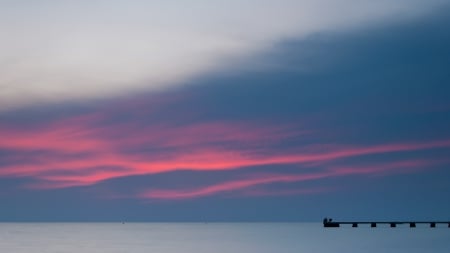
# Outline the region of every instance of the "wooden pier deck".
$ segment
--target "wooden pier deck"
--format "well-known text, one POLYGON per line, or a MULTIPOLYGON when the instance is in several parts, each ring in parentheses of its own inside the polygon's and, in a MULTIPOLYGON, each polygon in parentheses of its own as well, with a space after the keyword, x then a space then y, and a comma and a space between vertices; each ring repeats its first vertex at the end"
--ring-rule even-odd
POLYGON ((414 228, 419 224, 428 224, 430 228, 436 228, 438 224, 445 224, 449 229, 450 227, 450 221, 336 221, 328 220, 324 219, 323 224, 324 227, 339 227, 342 225, 351 225, 351 227, 358 227, 361 225, 368 225, 373 228, 374 228, 380 225, 388 225, 392 228, 394 228, 398 226, 399 225, 409 225, 409 227, 414 228))

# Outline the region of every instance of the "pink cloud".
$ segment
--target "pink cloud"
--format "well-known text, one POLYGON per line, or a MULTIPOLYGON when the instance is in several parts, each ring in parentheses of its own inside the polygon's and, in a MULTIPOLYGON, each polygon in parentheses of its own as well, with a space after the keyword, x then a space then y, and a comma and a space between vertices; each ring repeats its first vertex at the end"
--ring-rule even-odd
POLYGON ((217 184, 200 188, 193 189, 173 190, 150 190, 138 195, 138 197, 142 198, 159 199, 181 199, 202 197, 219 193, 232 191, 244 189, 252 186, 259 185, 274 183, 287 182, 294 182, 317 179, 327 176, 327 174, 316 173, 318 174, 292 175, 270 175, 261 177, 257 177, 239 180, 230 181, 217 184))
POLYGON ((283 190, 278 190, 254 189, 255 186, 261 186, 276 183, 290 183, 306 181, 319 180, 324 178, 345 176, 352 175, 365 175, 396 174, 405 172, 405 168, 409 169, 414 168, 421 168, 438 164, 443 162, 430 161, 424 160, 408 160, 404 161, 398 161, 387 163, 380 163, 376 165, 369 166, 365 165, 360 166, 332 167, 326 170, 322 171, 304 174, 264 174, 254 175, 248 178, 228 181, 206 186, 194 188, 170 190, 156 189, 148 190, 138 195, 137 198, 152 199, 164 199, 168 200, 179 199, 189 199, 215 195, 226 192, 239 192, 235 195, 250 196, 273 196, 288 195, 309 194, 329 191, 329 188, 315 188, 283 190))
MULTIPOLYGON (((185 169, 202 171, 231 170, 247 167, 265 165, 327 163, 338 159, 385 153, 406 152, 450 147, 450 140, 444 140, 424 142, 397 143, 362 146, 316 145, 307 145, 301 148, 287 148, 280 152, 273 148, 291 138, 308 135, 312 131, 298 130, 290 126, 265 126, 257 124, 224 121, 196 123, 181 126, 154 124, 142 125, 126 123, 104 124, 105 115, 91 114, 84 116, 69 118, 32 129, 24 129, 0 128, 0 148, 15 151, 14 162, 2 166, 0 176, 32 177, 43 182, 34 185, 40 188, 58 188, 89 185, 113 178, 161 173, 185 169), (28 156, 27 151, 45 151, 40 155, 28 156), (118 167, 122 170, 98 170, 99 167, 118 167), (140 152, 128 152, 136 149, 140 152), (150 147, 150 151, 143 151, 150 147)), ((245 188, 249 181, 245 181, 194 192, 184 194, 200 195, 226 188, 238 187, 245 188)), ((352 171, 351 167, 337 169, 341 171, 352 171)), ((366 167, 353 172, 357 173, 371 168, 366 167)), ((160 195, 167 194, 161 191, 160 195)))

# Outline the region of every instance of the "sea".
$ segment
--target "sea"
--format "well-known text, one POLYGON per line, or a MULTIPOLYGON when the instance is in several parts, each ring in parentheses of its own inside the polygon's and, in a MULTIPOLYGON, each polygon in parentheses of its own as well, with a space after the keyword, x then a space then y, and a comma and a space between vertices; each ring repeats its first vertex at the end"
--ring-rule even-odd
POLYGON ((432 228, 424 224, 420 224, 415 228, 410 228, 406 225, 392 228, 380 226, 376 228, 361 226, 357 228, 346 227, 334 228, 323 228, 321 223, 0 223, 0 252, 5 253, 145 253, 279 253, 287 252, 324 253, 334 252, 357 253, 366 252, 370 253, 391 252, 399 253, 404 252, 433 252, 450 253, 450 229, 446 224, 432 228))

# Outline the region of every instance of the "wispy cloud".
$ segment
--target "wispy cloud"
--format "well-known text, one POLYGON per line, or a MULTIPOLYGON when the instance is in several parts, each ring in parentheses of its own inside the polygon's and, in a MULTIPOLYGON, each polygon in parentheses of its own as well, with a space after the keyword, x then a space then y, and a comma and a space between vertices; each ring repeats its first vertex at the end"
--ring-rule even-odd
POLYGON ((231 180, 201 187, 184 189, 167 190, 161 189, 151 189, 143 192, 137 195, 138 198, 151 199, 164 199, 169 200, 197 198, 231 192, 238 192, 237 196, 258 196, 289 195, 310 194, 324 192, 337 189, 326 189, 326 187, 283 190, 279 189, 269 191, 262 188, 253 188, 270 184, 291 183, 319 180, 324 178, 348 176, 369 175, 379 175, 409 173, 439 164, 448 164, 450 161, 413 160, 395 161, 394 162, 373 164, 369 165, 349 166, 337 167, 339 166, 332 166, 319 169, 314 172, 301 173, 301 169, 295 174, 265 174, 259 173, 243 179, 231 180))
MULTIPOLYGON (((9 151, 11 155, 3 159, 0 177, 27 177, 35 179, 34 183, 28 187, 39 188, 61 188, 93 185, 106 180, 139 175, 149 175, 183 170, 202 171, 213 171, 236 170, 261 166, 296 165, 301 169, 315 166, 322 168, 311 174, 275 174, 230 181, 193 189, 175 190, 151 190, 139 195, 151 198, 191 198, 204 196, 266 184, 295 182, 347 175, 391 173, 397 169, 410 169, 427 167, 431 162, 402 160, 388 164, 363 165, 362 163, 345 165, 333 161, 383 154, 407 153, 435 149, 450 148, 450 140, 411 141, 407 142, 376 144, 331 144, 319 139, 313 143, 303 143, 299 145, 287 145, 291 139, 316 138, 322 134, 309 130, 304 126, 269 123, 260 124, 248 121, 208 121, 178 122, 175 117, 170 121, 159 122, 154 116, 151 108, 146 111, 143 106, 136 117, 146 114, 146 121, 132 120, 124 122, 117 120, 117 113, 97 112, 60 119, 46 124, 29 125, 21 128, 5 125, 0 127, 0 149, 9 151)), ((163 99, 160 106, 167 104, 163 99)))
POLYGON ((182 199, 195 198, 218 194, 219 193, 240 190, 254 186, 267 184, 274 183, 283 183, 294 182, 317 179, 327 176, 324 174, 316 173, 318 174, 292 175, 268 175, 261 177, 257 177, 240 180, 237 180, 219 183, 214 185, 193 189, 169 190, 150 190, 145 192, 138 195, 139 198, 160 199, 182 199))

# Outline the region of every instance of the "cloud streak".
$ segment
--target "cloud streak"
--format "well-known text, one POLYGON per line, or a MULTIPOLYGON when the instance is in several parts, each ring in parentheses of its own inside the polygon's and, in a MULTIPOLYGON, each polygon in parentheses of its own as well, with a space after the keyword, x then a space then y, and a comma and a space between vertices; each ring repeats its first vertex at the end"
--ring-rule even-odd
MULTIPOLYGON (((258 124, 240 121, 208 121, 185 123, 124 123, 112 120, 111 115, 96 113, 58 120, 48 124, 24 128, 0 127, 0 150, 7 150, 13 154, 3 161, 0 177, 31 177, 37 181, 28 187, 39 188, 61 188, 93 185, 106 180, 139 175, 149 175, 183 170, 202 171, 213 171, 236 170, 253 167, 264 166, 295 165, 300 167, 323 166, 328 167, 333 161, 383 154, 409 153, 419 151, 450 148, 450 140, 356 145, 309 144, 278 148, 293 139, 312 138, 321 134, 297 126, 278 124, 258 124)), ((316 174, 280 175, 227 182, 203 188, 183 191, 159 190, 151 191, 139 196, 158 198, 184 198, 205 196, 235 189, 242 189, 261 184, 295 182, 333 176, 373 173, 382 173, 383 169, 367 166, 358 167, 344 166, 316 174)), ((381 166, 386 170, 405 167, 414 169, 418 165, 424 167, 428 164, 410 162, 405 164, 399 163, 381 166)), ((151 109, 148 115, 151 119, 151 109)))
POLYGON ((238 192, 234 195, 247 196, 262 196, 310 194, 331 191, 325 188, 315 189, 311 189, 279 190, 269 191, 262 189, 255 189, 253 188, 271 184, 290 183, 294 183, 317 180, 333 177, 390 174, 409 173, 415 169, 420 169, 442 163, 447 163, 450 161, 444 161, 410 160, 401 161, 371 165, 367 165, 340 167, 332 166, 322 171, 313 172, 301 174, 264 174, 254 175, 244 179, 230 180, 202 187, 186 189, 167 190, 159 189, 151 189, 138 194, 137 198, 152 199, 162 199, 167 200, 188 199, 197 198, 231 192, 238 192))

